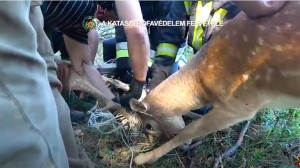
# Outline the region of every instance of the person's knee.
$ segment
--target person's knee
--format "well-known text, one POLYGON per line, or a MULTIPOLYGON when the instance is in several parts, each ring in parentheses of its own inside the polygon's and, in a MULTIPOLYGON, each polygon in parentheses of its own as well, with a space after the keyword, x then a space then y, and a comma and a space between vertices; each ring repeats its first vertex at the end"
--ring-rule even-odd
POLYGON ((116 56, 116 39, 114 38, 109 38, 111 39, 104 40, 103 43, 103 58, 105 62, 111 59, 114 59, 116 56))

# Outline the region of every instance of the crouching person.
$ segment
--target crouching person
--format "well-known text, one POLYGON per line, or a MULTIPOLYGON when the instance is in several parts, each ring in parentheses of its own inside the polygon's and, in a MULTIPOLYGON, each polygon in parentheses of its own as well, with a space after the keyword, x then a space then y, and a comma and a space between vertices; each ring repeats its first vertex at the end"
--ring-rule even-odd
POLYGON ((30 9, 30 1, 20 1, 16 2, 10 1, 0 1, 0 23, 1 27, 0 34, 0 103, 1 110, 0 115, 0 128, 1 132, 0 141, 0 167, 4 168, 21 167, 35 168, 54 167, 65 168, 69 166, 65 149, 59 129, 57 109, 53 95, 47 77, 47 68, 44 60, 37 51, 37 34, 28 18, 30 9))
POLYGON ((62 138, 65 148, 68 159, 69 165, 72 168, 83 167, 85 168, 94 167, 92 163, 87 156, 84 150, 77 146, 74 136, 70 118, 70 109, 65 101, 62 97, 60 93, 62 86, 56 75, 56 65, 54 61, 54 54, 50 42, 45 33, 43 29, 43 16, 41 10, 39 6, 32 6, 30 10, 30 16, 29 14, 30 21, 36 31, 38 44, 37 49, 38 52, 42 57, 45 61, 47 65, 47 72, 48 78, 53 96, 57 107, 58 119, 59 127, 62 138))

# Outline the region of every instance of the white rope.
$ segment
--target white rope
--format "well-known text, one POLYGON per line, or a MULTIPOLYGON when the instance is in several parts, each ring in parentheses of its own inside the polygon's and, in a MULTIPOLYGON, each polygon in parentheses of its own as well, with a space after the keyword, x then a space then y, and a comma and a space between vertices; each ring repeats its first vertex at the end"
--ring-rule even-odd
MULTIPOLYGON (((124 144, 129 148, 131 155, 130 161, 129 168, 131 168, 133 163, 134 153, 141 153, 146 152, 152 149, 152 147, 147 147, 143 149, 138 149, 140 148, 131 145, 133 144, 129 142, 132 140, 131 137, 136 137, 140 136, 142 132, 136 126, 140 124, 138 119, 136 115, 132 115, 134 116, 129 120, 124 117, 120 112, 116 117, 111 113, 108 110, 104 111, 97 109, 98 105, 98 103, 87 113, 91 114, 88 122, 88 126, 96 128, 100 133, 106 134, 110 134, 114 133, 119 136, 121 136, 121 138, 124 144), (127 135, 125 131, 125 127, 129 127, 127 131, 128 131, 127 135), (117 121, 120 120, 120 122, 117 121)), ((143 144, 141 143, 136 143, 139 144, 143 144)))
POLYGON ((106 134, 110 134, 118 130, 123 127, 116 121, 116 119, 113 114, 108 111, 103 111, 96 109, 98 110, 96 110, 92 112, 90 111, 91 114, 88 122, 88 126, 96 128, 99 132, 106 134))

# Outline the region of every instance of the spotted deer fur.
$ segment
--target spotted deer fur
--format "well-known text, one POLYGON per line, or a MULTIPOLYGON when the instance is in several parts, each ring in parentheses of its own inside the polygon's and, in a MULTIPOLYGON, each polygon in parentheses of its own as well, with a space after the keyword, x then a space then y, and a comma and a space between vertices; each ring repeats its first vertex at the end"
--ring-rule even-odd
POLYGON ((270 16, 257 19, 250 19, 245 13, 241 13, 218 31, 206 45, 181 69, 159 85, 142 101, 131 100, 130 104, 132 109, 140 112, 140 116, 143 122, 144 130, 148 133, 158 136, 165 135, 172 139, 155 149, 146 153, 139 154, 135 159, 135 163, 140 164, 149 163, 153 162, 171 150, 189 140, 199 136, 203 136, 223 129, 242 121, 253 118, 259 109, 266 107, 289 108, 293 108, 300 107, 300 2, 288 2, 277 13, 270 16), (185 126, 181 116, 187 111, 208 105, 213 104, 215 108, 203 117, 185 126))

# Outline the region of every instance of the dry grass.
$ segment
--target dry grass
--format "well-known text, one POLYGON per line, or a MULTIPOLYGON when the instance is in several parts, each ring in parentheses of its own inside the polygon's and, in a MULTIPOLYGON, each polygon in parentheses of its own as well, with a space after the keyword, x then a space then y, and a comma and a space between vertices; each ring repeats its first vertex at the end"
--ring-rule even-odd
MULTIPOLYGON (((290 110, 268 110, 264 113, 261 113, 253 120, 241 146, 233 156, 227 159, 223 159, 219 166, 223 167, 248 167, 246 168, 276 167, 280 168, 287 167, 293 167, 296 161, 296 157, 300 152, 300 109, 292 109, 290 110)), ((94 128, 89 127, 84 123, 73 127, 84 131, 84 136, 78 139, 78 143, 86 150, 89 156, 98 168, 115 167, 129 167, 131 159, 131 151, 125 144, 121 137, 121 131, 106 135, 101 133, 94 128)), ((193 167, 213 167, 215 158, 232 146, 236 141, 242 128, 245 123, 241 123, 232 127, 209 135, 203 139, 201 144, 190 154, 193 159, 193 167)), ((172 151, 151 165, 145 165, 145 167, 154 168, 173 168, 182 167, 180 163, 181 161, 186 167, 190 167, 190 160, 188 157, 188 153, 177 150, 179 157, 172 151)), ((149 143, 144 136, 139 142, 149 143)), ((127 143, 129 137, 125 137, 127 143)), ((158 142, 154 147, 160 145, 158 142)), ((132 143, 130 146, 136 147, 132 143)), ((137 156, 136 151, 133 156, 137 156)))

